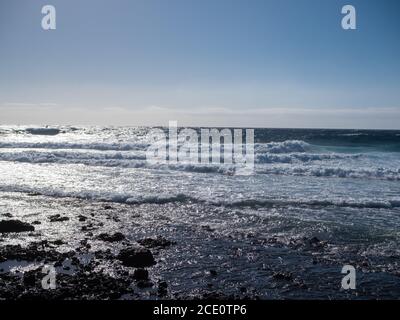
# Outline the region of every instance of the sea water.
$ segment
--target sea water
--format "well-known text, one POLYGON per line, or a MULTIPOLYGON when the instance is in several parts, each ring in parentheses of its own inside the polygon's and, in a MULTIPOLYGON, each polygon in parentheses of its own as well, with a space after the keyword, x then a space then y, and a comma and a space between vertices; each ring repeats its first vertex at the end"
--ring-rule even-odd
MULTIPOLYGON (((53 128, 51 136, 44 130, 32 130, 32 126, 0 126, 0 215, 8 211, 22 220, 30 222, 58 212, 77 214, 90 203, 115 203, 114 221, 108 225, 103 221, 103 229, 122 230, 132 239, 157 233, 179 242, 175 252, 163 253, 166 264, 157 271, 160 277, 174 279, 177 293, 196 292, 197 288, 206 285, 202 275, 204 270, 215 268, 224 275, 214 286, 226 293, 243 286, 256 291, 261 297, 323 297, 340 295, 341 265, 352 264, 363 272, 360 279, 364 279, 366 296, 394 297, 399 294, 400 194, 400 131, 303 129, 255 129, 255 161, 254 174, 237 176, 234 165, 178 163, 173 165, 149 163, 146 159, 146 150, 149 146, 151 128, 139 127, 82 127, 62 126, 53 128), (296 274, 296 270, 303 270, 296 276, 310 286, 315 285, 313 290, 287 289, 273 283, 271 276, 276 268, 296 274), (306 242, 314 237, 326 245, 313 253, 306 242), (64 212, 72 202, 75 209, 64 212)), ((79 237, 73 227, 51 226, 45 223, 40 227, 48 237, 69 238, 71 246, 79 237)), ((95 217, 101 220, 104 213, 100 210, 93 210, 95 217)))

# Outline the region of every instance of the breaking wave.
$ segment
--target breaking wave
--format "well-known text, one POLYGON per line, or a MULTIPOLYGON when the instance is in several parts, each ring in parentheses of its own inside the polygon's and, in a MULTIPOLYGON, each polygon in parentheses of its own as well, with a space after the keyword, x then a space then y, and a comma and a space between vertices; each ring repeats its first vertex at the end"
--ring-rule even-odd
POLYGON ((288 175, 301 176, 327 177, 346 178, 379 179, 396 181, 400 181, 400 169, 368 168, 353 169, 340 167, 302 167, 300 166, 292 167, 285 166, 287 167, 265 167, 257 169, 257 173, 262 174, 288 175))
POLYGON ((288 141, 278 142, 272 142, 260 144, 256 144, 255 149, 257 153, 270 153, 277 154, 282 153, 305 152, 310 150, 311 149, 311 145, 304 141, 298 140, 286 140, 288 141))
POLYGON ((79 149, 111 151, 118 151, 141 150, 146 150, 150 144, 146 143, 122 143, 117 142, 103 143, 97 142, 79 143, 57 142, 0 142, 0 148, 21 148, 28 149, 26 148, 41 149, 79 149))
POLYGON ((364 156, 361 154, 350 154, 352 155, 344 154, 330 153, 326 154, 306 153, 300 153, 278 154, 265 153, 263 154, 257 154, 256 157, 257 163, 285 163, 308 162, 314 161, 333 160, 352 159, 356 159, 364 156))
POLYGON ((174 195, 165 194, 149 195, 139 195, 127 193, 106 192, 94 191, 89 190, 76 192, 42 188, 33 188, 25 186, 5 185, 0 185, 0 192, 10 192, 23 193, 34 196, 46 196, 58 198, 71 198, 109 202, 134 205, 148 204, 185 203, 190 203, 205 204, 215 206, 221 206, 235 208, 258 208, 287 207, 315 207, 319 208, 328 207, 357 208, 364 209, 391 209, 400 207, 400 199, 387 199, 383 200, 377 199, 329 199, 325 200, 307 199, 245 199, 238 201, 233 201, 227 200, 223 201, 219 201, 211 199, 203 199, 199 197, 188 194, 179 193, 174 195))
MULTIPOLYGON (((208 164, 180 162, 175 164, 147 162, 145 151, 141 150, 104 150, 82 149, 54 149, 50 150, 38 149, 8 149, 0 149, 0 161, 28 163, 35 164, 52 164, 73 165, 82 164, 88 166, 95 166, 129 168, 138 168, 158 170, 167 170, 202 173, 215 173, 233 175, 244 166, 237 164, 208 164)), ((255 174, 262 174, 326 177, 372 179, 395 180, 400 180, 400 168, 388 168, 375 166, 375 159, 369 159, 366 154, 314 153, 269 153, 255 154, 255 174), (369 162, 361 162, 365 160, 370 160, 369 162)))

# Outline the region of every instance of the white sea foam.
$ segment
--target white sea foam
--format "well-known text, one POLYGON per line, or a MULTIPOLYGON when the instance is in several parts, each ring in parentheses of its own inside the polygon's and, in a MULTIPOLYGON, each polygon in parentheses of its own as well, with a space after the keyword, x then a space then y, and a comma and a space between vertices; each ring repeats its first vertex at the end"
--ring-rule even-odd
MULTIPOLYGON (((324 153, 312 153, 300 152, 298 153, 262 153, 256 155, 256 161, 255 174, 264 174, 327 177, 352 178, 396 180, 400 180, 400 168, 375 166, 379 159, 375 154, 371 159, 368 155, 358 154, 324 153)), ((221 164, 195 164, 180 162, 175 164, 159 163, 151 163, 146 160, 145 150, 109 150, 87 149, 62 149, 20 148, 1 148, 0 153, 0 161, 19 162, 37 164, 45 163, 60 164, 83 164, 89 166, 96 166, 130 168, 140 168, 162 170, 170 170, 203 173, 218 173, 232 175, 241 167, 237 165, 221 164)))
POLYGON ((120 142, 122 143, 114 142, 105 143, 97 142, 80 143, 58 142, 17 142, 11 141, 9 142, 0 142, 0 148, 21 148, 28 149, 26 148, 43 149, 77 149, 100 150, 106 151, 109 150, 119 151, 140 150, 144 150, 150 145, 147 143, 128 143, 120 142))
POLYGON ((286 153, 301 152, 305 152, 311 149, 311 145, 303 141, 299 140, 288 140, 286 141, 280 142, 260 143, 256 144, 255 149, 257 153, 286 153))
POLYGON ((355 168, 333 167, 311 166, 306 167, 298 166, 284 166, 286 167, 279 166, 265 167, 259 168, 258 166, 257 173, 262 174, 287 175, 303 176, 326 177, 349 178, 372 179, 379 179, 399 181, 400 179, 400 169, 369 168, 355 168))
POLYGON ((256 158, 258 163, 285 163, 308 162, 315 161, 332 160, 336 160, 355 159, 359 158, 363 156, 362 154, 346 154, 330 153, 326 154, 306 153, 293 153, 283 154, 265 153, 257 154, 256 158))
MULTIPOLYGON (((387 201, 396 190, 394 182, 400 181, 400 158, 397 152, 370 152, 357 147, 357 153, 351 152, 346 148, 332 146, 325 148, 299 140, 290 140, 255 144, 255 175, 244 180, 234 174, 240 168, 234 164, 195 164, 180 162, 174 164, 158 163, 150 163, 146 161, 145 152, 149 145, 148 130, 137 128, 60 128, 60 134, 53 136, 32 135, 27 133, 25 128, 1 127, 2 133, 0 144, 0 160, 4 166, 2 180, 13 190, 29 188, 30 192, 39 192, 50 195, 69 196, 135 203, 146 201, 175 201, 178 194, 200 185, 211 190, 211 186, 222 187, 217 192, 225 205, 241 205, 254 199, 255 203, 269 205, 271 200, 264 200, 278 194, 294 193, 302 196, 292 204, 307 204, 310 195, 325 188, 332 193, 336 193, 337 184, 351 185, 351 193, 366 193, 375 194, 374 190, 365 191, 366 187, 380 183, 379 188, 386 188, 381 199, 368 204, 364 201, 352 203, 346 200, 345 205, 363 206, 392 207, 393 203, 387 201), (171 182, 178 176, 183 177, 179 184, 169 186, 170 193, 166 198, 159 194, 155 198, 143 190, 143 185, 153 182, 161 185, 164 176, 171 182), (109 186, 116 190, 125 190, 127 185, 135 183, 137 189, 135 194, 129 191, 113 193, 109 191, 88 191, 88 183, 100 186, 112 180, 114 184, 109 186), (66 179, 64 174, 77 170, 74 179, 66 179), (236 201, 229 198, 234 193, 242 194, 236 201), (26 170, 15 178, 11 171, 26 170), (48 188, 37 187, 38 181, 42 181, 48 188), (191 181, 190 185, 181 186, 184 181, 191 181), (143 175, 135 175, 131 172, 143 172, 143 175), (271 187, 272 181, 279 181, 271 187)), ((218 204, 216 200, 203 195, 184 194, 191 201, 209 201, 218 204)), ((333 202, 329 200, 329 205, 342 205, 340 201, 333 202)), ((316 202, 312 200, 308 205, 316 202)))
POLYGON ((60 198, 72 198, 130 204, 134 205, 141 204, 147 204, 183 203, 187 202, 194 203, 201 203, 216 206, 243 208, 247 207, 251 208, 264 207, 270 208, 275 207, 325 207, 387 209, 400 208, 400 198, 383 200, 379 199, 367 199, 363 198, 359 199, 335 198, 322 200, 298 198, 280 199, 282 198, 256 199, 250 198, 236 201, 230 200, 217 200, 212 198, 206 199, 200 196, 195 196, 192 194, 179 193, 175 194, 158 194, 154 195, 148 194, 134 194, 127 192, 114 192, 90 190, 75 192, 58 189, 40 188, 33 188, 25 186, 11 185, 0 185, 0 192, 15 192, 33 194, 36 196, 46 196, 60 198))

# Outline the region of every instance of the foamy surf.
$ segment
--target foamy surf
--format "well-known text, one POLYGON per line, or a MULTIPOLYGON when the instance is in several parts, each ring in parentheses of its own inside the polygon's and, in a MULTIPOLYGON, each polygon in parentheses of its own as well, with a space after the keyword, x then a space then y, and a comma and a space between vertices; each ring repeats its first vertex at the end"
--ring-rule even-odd
MULTIPOLYGON (((235 281, 244 282, 261 291, 265 289, 264 282, 254 280, 265 276, 265 265, 288 271, 298 279, 305 274, 298 266, 307 266, 316 272, 307 273, 315 277, 307 286, 324 287, 327 278, 335 282, 334 289, 337 295, 337 284, 331 275, 332 269, 339 274, 340 266, 352 261, 360 268, 381 279, 386 277, 390 286, 398 288, 392 256, 398 256, 400 219, 400 148, 398 132, 271 129, 255 129, 255 170, 249 175, 237 175, 238 164, 160 163, 146 161, 146 149, 156 137, 150 137, 151 128, 74 127, 56 127, 61 131, 57 135, 33 134, 26 129, 43 127, 28 126, 22 127, 0 127, 0 207, 5 219, 17 219, 32 224, 36 230, 19 237, 2 238, 3 243, 13 245, 28 241, 37 242, 38 235, 45 235, 50 244, 57 243, 60 248, 79 253, 88 252, 86 257, 97 253, 96 262, 101 260, 107 247, 112 252, 122 250, 126 243, 160 235, 168 239, 163 243, 175 243, 171 249, 156 252, 159 263, 155 268, 163 274, 170 273, 172 283, 182 283, 186 291, 196 273, 204 274, 204 268, 219 266, 218 274, 235 274, 235 281), (120 239, 125 237, 125 241, 109 243, 101 239, 120 239), (164 269, 164 260, 169 262, 164 269)), ((223 275, 219 284, 227 292, 233 288, 223 275)), ((106 261, 106 269, 110 269, 110 262, 106 261)))

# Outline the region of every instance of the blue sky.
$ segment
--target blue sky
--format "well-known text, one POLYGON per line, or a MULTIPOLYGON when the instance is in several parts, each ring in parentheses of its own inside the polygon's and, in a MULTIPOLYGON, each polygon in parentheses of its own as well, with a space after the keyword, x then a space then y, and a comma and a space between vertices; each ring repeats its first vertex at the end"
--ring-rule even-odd
POLYGON ((283 0, 277 1, 257 0, 55 0, 1 0, 0 6, 0 123, 37 124, 67 124, 167 125, 169 120, 178 120, 179 125, 220 126, 371 128, 400 128, 400 2, 395 0, 283 0), (57 11, 57 30, 45 31, 41 29, 41 7, 47 4, 54 5, 57 11), (341 7, 346 4, 352 4, 357 10, 357 30, 342 30, 341 25, 341 7))

